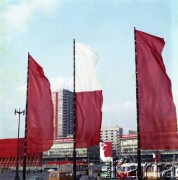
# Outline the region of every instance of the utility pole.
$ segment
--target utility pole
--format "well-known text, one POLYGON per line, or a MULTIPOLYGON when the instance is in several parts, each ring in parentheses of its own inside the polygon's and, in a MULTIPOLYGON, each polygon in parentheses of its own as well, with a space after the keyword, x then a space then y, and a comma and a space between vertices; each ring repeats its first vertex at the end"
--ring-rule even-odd
POLYGON ((17 148, 16 163, 16 171, 15 180, 20 180, 19 173, 19 168, 18 164, 19 158, 19 139, 20 125, 20 116, 23 112, 23 116, 25 114, 25 110, 21 111, 20 112, 20 108, 18 112, 16 109, 15 109, 14 115, 19 114, 18 127, 18 141, 17 148))

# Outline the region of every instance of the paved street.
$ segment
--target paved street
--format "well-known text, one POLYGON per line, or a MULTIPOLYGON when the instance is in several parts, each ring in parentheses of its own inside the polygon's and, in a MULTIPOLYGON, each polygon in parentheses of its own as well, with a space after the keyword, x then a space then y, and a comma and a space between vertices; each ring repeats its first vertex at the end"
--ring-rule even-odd
MULTIPOLYGON (((15 178, 15 172, 2 172, 4 173, 0 172, 0 180, 14 180, 15 178)), ((27 175, 26 178, 28 180, 29 177, 32 176, 38 176, 38 175, 43 177, 45 179, 43 180, 48 180, 49 173, 45 171, 44 172, 40 173, 42 172, 32 172, 27 175)), ((19 173, 20 179, 21 180, 22 180, 23 174, 22 176, 22 172, 19 173)))

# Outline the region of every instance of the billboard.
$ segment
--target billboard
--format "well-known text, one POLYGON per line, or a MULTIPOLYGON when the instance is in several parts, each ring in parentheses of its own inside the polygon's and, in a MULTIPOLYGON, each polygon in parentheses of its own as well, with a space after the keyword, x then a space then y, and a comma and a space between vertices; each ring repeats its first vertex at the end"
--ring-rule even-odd
POLYGON ((100 142, 100 158, 102 162, 112 162, 113 158, 112 155, 112 142, 100 142))

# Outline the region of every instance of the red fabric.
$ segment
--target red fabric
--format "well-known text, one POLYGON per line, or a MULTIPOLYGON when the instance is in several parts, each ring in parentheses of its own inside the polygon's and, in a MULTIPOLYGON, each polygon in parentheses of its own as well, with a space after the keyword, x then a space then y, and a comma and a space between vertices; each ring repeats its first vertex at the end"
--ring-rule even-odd
POLYGON ((95 145, 99 145, 100 137, 101 122, 102 118, 102 114, 101 110, 103 99, 102 95, 102 91, 94 91, 90 92, 80 92, 76 93, 76 131, 75 144, 76 148, 86 148, 91 147, 95 145))
MULTIPOLYGON (((0 139, 0 158, 5 157, 15 157, 17 156, 17 152, 18 140, 17 138, 12 138, 10 139, 0 139)), ((19 157, 23 157, 24 153, 24 138, 19 138, 19 157)), ((28 157, 33 156, 41 156, 41 153, 27 153, 27 155, 28 157)))
POLYGON ((137 61, 138 83, 139 116, 140 134, 140 143, 141 149, 153 149, 157 150, 164 149, 178 149, 177 132, 176 110, 174 105, 173 100, 171 89, 171 82, 169 78, 166 73, 166 68, 165 68, 161 54, 164 46, 164 39, 136 30, 136 43, 137 61))
MULTIPOLYGON (((73 164, 73 161, 48 161, 47 164, 57 164, 62 165, 69 164, 73 164)), ((78 160, 77 159, 76 164, 81 165, 87 164, 87 162, 83 162, 78 160)))
POLYGON ((105 142, 103 143, 107 146, 104 148, 104 153, 105 157, 112 157, 112 142, 105 142))
POLYGON ((100 145, 100 151, 103 151, 104 157, 112 157, 112 142, 102 142, 100 145))
POLYGON ((29 58, 29 70, 28 91, 28 100, 27 121, 27 151, 30 152, 41 152, 49 150, 53 143, 53 134, 54 130, 53 123, 53 108, 51 96, 50 84, 48 80, 44 75, 44 73, 42 67, 38 64, 34 60, 30 55, 29 58))

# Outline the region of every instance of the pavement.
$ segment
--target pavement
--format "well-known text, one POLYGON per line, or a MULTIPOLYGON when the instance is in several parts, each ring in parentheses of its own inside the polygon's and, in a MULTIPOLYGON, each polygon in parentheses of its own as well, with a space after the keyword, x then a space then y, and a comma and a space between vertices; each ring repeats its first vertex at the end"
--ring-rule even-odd
MULTIPOLYGON (((15 180, 15 178, 16 172, 14 171, 6 171, 4 172, 0 172, 0 180, 15 180)), ((26 180, 27 180, 32 176, 41 176, 45 179, 43 180, 48 180, 49 174, 49 172, 45 171, 41 171, 43 172, 31 172, 26 175, 26 180)), ((22 171, 19 171, 19 174, 20 180, 23 180, 23 175, 22 171)), ((113 178, 113 180, 118 180, 114 178, 113 178)))
MULTIPOLYGON (((16 175, 15 171, 11 172, 7 171, 3 172, 4 173, 0 172, 0 180, 15 180, 15 173, 16 175)), ((41 176, 45 179, 43 180, 48 180, 49 172, 45 171, 41 172, 31 172, 26 175, 26 180, 30 179, 29 178, 29 177, 34 176, 41 176)), ((20 179, 21 180, 23 179, 23 175, 22 171, 19 171, 19 175, 20 179)))

